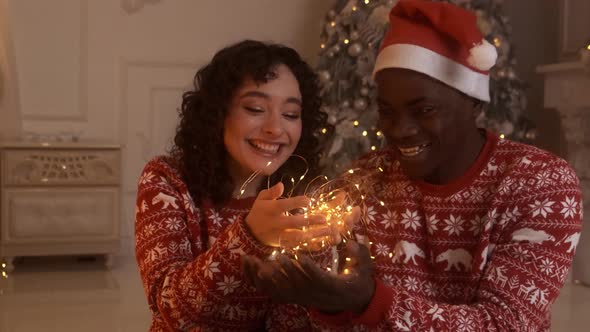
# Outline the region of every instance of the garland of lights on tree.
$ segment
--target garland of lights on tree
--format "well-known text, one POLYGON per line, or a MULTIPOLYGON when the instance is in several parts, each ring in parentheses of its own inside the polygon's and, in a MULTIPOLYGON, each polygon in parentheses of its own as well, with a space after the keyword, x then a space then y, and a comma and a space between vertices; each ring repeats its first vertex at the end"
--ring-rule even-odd
MULTIPOLYGON (((332 176, 340 173, 354 160, 363 154, 380 148, 385 144, 382 133, 376 127, 378 115, 375 99, 376 93, 371 74, 380 43, 388 28, 388 17, 391 9, 398 0, 337 0, 335 5, 325 16, 321 38, 318 72, 322 88, 321 94, 324 102, 324 108, 335 131, 329 151, 324 158, 324 173, 332 176)), ((478 20, 478 26, 487 40, 497 47, 498 57, 496 65, 490 72, 491 102, 478 119, 478 126, 488 129, 510 139, 530 143, 535 139, 535 131, 533 125, 523 114, 526 107, 525 85, 515 74, 516 59, 510 41, 511 28, 502 8, 503 0, 445 0, 476 12, 478 20)))

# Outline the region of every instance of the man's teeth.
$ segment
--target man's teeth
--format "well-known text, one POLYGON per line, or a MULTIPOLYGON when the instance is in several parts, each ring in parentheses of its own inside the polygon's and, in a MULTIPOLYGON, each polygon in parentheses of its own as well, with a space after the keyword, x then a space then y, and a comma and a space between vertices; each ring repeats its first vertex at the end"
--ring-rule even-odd
POLYGON ((280 148, 280 144, 272 144, 255 141, 251 141, 251 144, 255 147, 263 152, 272 154, 277 153, 279 148, 280 148))
POLYGON ((399 150, 403 156, 411 157, 419 154, 429 145, 427 144, 422 144, 424 145, 414 146, 416 147, 404 148, 398 147, 399 150))

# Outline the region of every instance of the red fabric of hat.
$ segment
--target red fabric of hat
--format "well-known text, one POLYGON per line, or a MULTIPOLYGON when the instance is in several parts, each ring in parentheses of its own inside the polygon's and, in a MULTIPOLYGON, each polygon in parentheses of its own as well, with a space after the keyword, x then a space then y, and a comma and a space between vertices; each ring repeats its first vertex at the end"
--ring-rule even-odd
POLYGON ((478 29, 476 16, 471 12, 455 5, 443 2, 434 2, 427 0, 400 0, 390 13, 390 28, 383 41, 375 63, 374 73, 386 68, 401 68, 413 70, 426 74, 471 96, 484 101, 489 101, 489 70, 495 63, 497 56, 496 48, 485 40, 478 29))

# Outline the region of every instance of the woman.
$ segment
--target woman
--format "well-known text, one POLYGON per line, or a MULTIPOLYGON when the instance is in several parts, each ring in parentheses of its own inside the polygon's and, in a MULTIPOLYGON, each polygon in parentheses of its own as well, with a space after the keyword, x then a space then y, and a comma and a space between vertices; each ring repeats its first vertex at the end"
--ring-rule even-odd
MULTIPOLYGON (((263 258, 268 257, 275 246, 331 235, 330 229, 319 216, 286 216, 285 212, 306 206, 309 200, 302 196, 278 200, 293 177, 299 179, 305 169, 300 158, 289 158, 294 153, 307 161, 310 170, 316 170, 321 151, 317 133, 327 126, 325 114, 321 112, 316 75, 295 51, 284 46, 253 41, 244 41, 217 52, 209 64, 200 69, 195 76, 194 89, 184 94, 174 144, 168 156, 156 157, 147 164, 139 180, 135 225, 136 256, 151 312, 153 316, 151 331, 200 329, 209 330, 259 330, 267 326, 282 330, 307 329, 307 316, 299 307, 273 305, 241 279, 240 257, 247 254, 263 258), (308 224, 319 224, 311 231, 303 231, 308 224), (250 176, 256 172, 261 174, 252 180, 250 176)), ((303 181, 314 178, 309 173, 303 181)), ((305 182, 297 187, 305 188, 305 182)))

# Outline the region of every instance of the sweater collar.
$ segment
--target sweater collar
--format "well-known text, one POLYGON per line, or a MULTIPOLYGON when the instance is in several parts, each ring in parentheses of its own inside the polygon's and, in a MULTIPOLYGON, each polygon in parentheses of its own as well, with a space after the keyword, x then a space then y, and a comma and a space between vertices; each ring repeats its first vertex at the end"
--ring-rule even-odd
POLYGON ((472 184, 476 177, 479 176, 484 168, 488 163, 494 150, 500 138, 495 134, 487 130, 486 131, 486 142, 477 159, 467 171, 460 177, 446 184, 440 185, 431 184, 422 180, 412 181, 418 186, 422 192, 438 196, 446 196, 454 193, 472 184))

